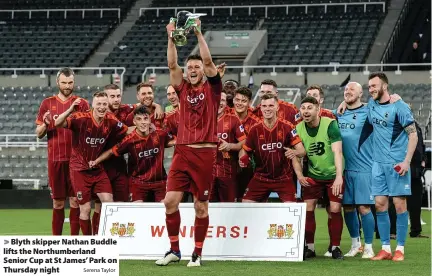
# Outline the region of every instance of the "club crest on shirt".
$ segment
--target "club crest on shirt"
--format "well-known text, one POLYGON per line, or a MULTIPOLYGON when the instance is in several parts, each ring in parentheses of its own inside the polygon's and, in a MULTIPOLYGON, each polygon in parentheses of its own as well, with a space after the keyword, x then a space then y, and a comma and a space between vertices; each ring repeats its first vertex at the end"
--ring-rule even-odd
POLYGON ((230 123, 226 122, 224 124, 224 128, 223 126, 224 130, 229 130, 230 126, 229 128, 229 124, 230 123))
POLYGON ((56 106, 51 106, 51 110, 54 111, 56 111, 56 106))
POLYGON ((283 134, 282 130, 279 130, 277 134, 278 138, 279 139, 283 139, 283 134))
POLYGON ((264 135, 262 133, 260 136, 259 134, 259 139, 264 140, 264 135))
POLYGON ((152 140, 154 144, 158 144, 159 143, 159 139, 157 135, 156 135, 152 137, 152 140))
POLYGON ((386 118, 388 118, 389 114, 387 111, 384 116, 386 118))

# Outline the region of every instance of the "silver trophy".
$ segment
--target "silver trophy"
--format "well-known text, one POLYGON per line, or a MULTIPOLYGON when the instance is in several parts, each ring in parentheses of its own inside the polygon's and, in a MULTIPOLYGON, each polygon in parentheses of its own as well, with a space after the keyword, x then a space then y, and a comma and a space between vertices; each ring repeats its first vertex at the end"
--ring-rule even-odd
POLYGON ((187 44, 187 36, 191 30, 195 28, 199 28, 194 20, 197 19, 201 16, 204 16, 208 14, 204 13, 193 13, 186 11, 179 11, 176 18, 172 18, 171 17, 170 22, 175 22, 176 28, 171 34, 173 41, 176 46, 183 46, 187 44))

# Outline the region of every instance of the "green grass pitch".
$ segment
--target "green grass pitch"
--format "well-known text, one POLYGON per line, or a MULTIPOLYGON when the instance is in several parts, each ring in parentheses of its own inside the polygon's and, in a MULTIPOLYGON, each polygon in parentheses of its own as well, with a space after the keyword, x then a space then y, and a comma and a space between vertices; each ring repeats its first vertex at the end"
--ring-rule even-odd
MULTIPOLYGON (((178 264, 173 264, 166 267, 157 267, 153 261, 120 261, 120 275, 125 276, 147 275, 156 276, 160 275, 167 276, 171 275, 175 276, 212 275, 218 276, 247 275, 317 275, 321 276, 348 275, 362 276, 383 275, 402 276, 413 275, 418 276, 431 275, 431 239, 413 239, 408 237, 405 250, 405 261, 401 263, 395 263, 391 261, 374 262, 369 260, 364 260, 359 256, 352 258, 346 258, 342 262, 322 257, 328 245, 327 222, 326 215, 323 210, 318 210, 317 217, 316 249, 319 256, 315 259, 299 263, 285 262, 241 262, 207 261, 203 260, 204 266, 199 268, 186 268, 187 261, 182 261, 178 264)), ((51 230, 51 210, 0 210, 0 235, 49 235, 51 230)), ((423 226, 423 234, 431 235, 431 212, 423 211, 422 218, 428 224, 423 226)), ((345 226, 341 248, 345 254, 349 249, 351 242, 348 232, 345 226)), ((374 248, 376 254, 380 248, 380 241, 374 241, 374 248)), ((65 224, 64 234, 69 234, 69 225, 65 224)), ((392 241, 392 249, 395 249, 395 241, 392 241)))

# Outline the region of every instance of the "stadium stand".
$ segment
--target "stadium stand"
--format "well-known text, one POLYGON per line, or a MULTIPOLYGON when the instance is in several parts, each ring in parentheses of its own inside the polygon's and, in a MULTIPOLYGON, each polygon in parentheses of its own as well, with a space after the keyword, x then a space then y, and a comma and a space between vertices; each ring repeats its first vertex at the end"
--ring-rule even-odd
MULTIPOLYGON (((135 1, 130 0, 114 1, 107 0, 97 1, 82 0, 78 1, 50 1, 40 0, 34 1, 10 0, 1 2, 0 19, 0 32, 3 38, 0 44, 0 68, 9 68, 42 67, 82 66, 98 46, 117 25, 120 21, 118 8, 120 7, 120 15, 124 16, 135 1), (66 11, 60 10, 47 12, 51 9, 79 9, 66 11), (12 12, 13 9, 21 9, 25 6, 27 10, 16 10, 12 12), (104 10, 102 14, 100 9, 113 9, 111 10, 104 10), (84 10, 86 9, 99 9, 97 10, 84 10)), ((10 74, 5 71, 0 71, 3 74, 10 74)), ((31 74, 31 71, 24 74, 31 74)))
MULTIPOLYGON (((400 32, 389 61, 385 61, 383 62, 396 63, 423 63, 431 62, 431 1, 410 1, 408 14, 402 24, 400 32), (418 42, 418 47, 414 52, 413 47, 414 42, 418 42), (423 54, 427 54, 424 57, 423 54)), ((414 67, 412 70, 419 69, 414 67)))
MULTIPOLYGON (((284 7, 269 7, 266 18, 264 6, 251 8, 250 15, 248 5, 263 5, 263 1, 253 0, 241 3, 232 1, 204 2, 188 3, 184 1, 164 1, 153 1, 153 7, 175 7, 212 6, 222 6, 237 5, 232 10, 232 17, 228 8, 197 8, 194 12, 204 12, 208 14, 203 19, 203 30, 252 30, 258 28, 260 20, 264 19, 264 23, 259 29, 268 31, 268 49, 259 61, 259 65, 278 64, 326 64, 330 62, 349 63, 363 63, 366 58, 378 30, 386 14, 382 5, 367 5, 365 14, 363 5, 348 6, 346 12, 343 6, 328 6, 326 13, 324 7, 309 7, 307 15, 304 7, 290 7, 288 16, 284 7)), ((124 49, 117 47, 105 60, 103 66, 126 66, 128 70, 129 82, 133 84, 137 83, 144 68, 150 66, 166 66, 166 34, 164 30, 169 18, 175 14, 175 9, 160 9, 158 18, 155 10, 146 10, 141 17, 119 44, 128 47, 124 49)), ((184 60, 193 49, 195 44, 195 38, 191 35, 189 44, 179 49, 179 60, 184 60)), ((313 0, 287 1, 272 1, 271 5, 296 4, 309 4, 318 2, 313 0)), ((329 71, 328 67, 304 70, 307 71, 329 71)), ((360 1, 336 1, 336 3, 350 3, 361 2, 360 1)), ((318 1, 322 3, 335 3, 335 1, 318 1)), ((241 69, 229 69, 229 72, 236 72, 241 69)), ((261 69, 261 72, 268 72, 272 69, 261 69)), ((283 69, 282 71, 293 71, 296 69, 283 69)), ((357 67, 350 70, 358 70, 357 67)), ((166 73, 163 69, 160 73, 166 73)))

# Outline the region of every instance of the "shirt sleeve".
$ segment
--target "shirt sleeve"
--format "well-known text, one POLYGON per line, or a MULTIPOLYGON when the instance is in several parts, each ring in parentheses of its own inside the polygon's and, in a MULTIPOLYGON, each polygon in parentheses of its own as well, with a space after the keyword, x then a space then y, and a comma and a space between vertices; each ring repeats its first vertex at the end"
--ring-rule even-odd
POLYGON ((248 152, 253 152, 255 147, 254 147, 256 139, 256 128, 252 128, 248 136, 247 136, 245 144, 243 144, 243 149, 248 152))
POLYGON ((41 125, 44 124, 43 119, 44 114, 48 111, 48 110, 45 99, 41 104, 39 108, 38 115, 37 113, 36 121, 35 121, 37 125, 41 125))
POLYGON ((220 77, 219 73, 216 73, 218 74, 212 77, 207 77, 207 81, 211 92, 213 95, 220 95, 222 91, 222 81, 220 77))
POLYGON ((411 110, 407 104, 401 100, 395 103, 399 104, 398 105, 396 108, 397 115, 396 113, 396 115, 399 121, 403 128, 404 128, 414 123, 415 122, 413 116, 413 115, 411 110))
POLYGON ((79 119, 82 117, 77 113, 73 113, 67 117, 66 120, 67 123, 66 128, 71 130, 75 130, 79 124, 79 119))
POLYGON ((116 119, 113 119, 111 122, 113 130, 112 133, 113 134, 115 138, 119 140, 124 138, 126 136, 128 129, 128 127, 124 124, 116 119))
POLYGON ((174 141, 174 136, 172 135, 168 132, 164 130, 162 130, 162 134, 164 137, 164 146, 167 147, 170 141, 171 142, 173 139, 174 141))
POLYGON ((128 136, 124 138, 117 144, 112 148, 112 151, 115 156, 119 156, 124 154, 128 152, 128 148, 131 143, 133 143, 133 141, 132 136, 128 136))
POLYGON ((246 139, 245 131, 244 130, 244 126, 243 126, 238 118, 233 116, 234 120, 235 120, 234 127, 236 140, 239 142, 244 140, 245 139, 246 139))
POLYGON ((90 110, 90 106, 87 100, 81 98, 81 101, 76 110, 76 111, 85 112, 90 110))
POLYGON ((179 96, 187 87, 188 82, 187 82, 183 77, 181 82, 178 86, 174 86, 173 85, 174 89, 179 96))
POLYGON ((330 141, 331 144, 342 140, 339 128, 337 123, 336 120, 333 120, 330 124, 328 128, 327 133, 329 137, 330 141))
POLYGON ((296 131, 295 127, 291 127, 293 128, 289 128, 288 131, 289 131, 287 136, 288 140, 288 144, 291 146, 295 146, 297 144, 302 142, 301 139, 297 133, 297 129, 296 131))
POLYGON ((133 120, 134 116, 134 114, 132 111, 131 114, 130 112, 126 118, 125 123, 125 125, 129 127, 134 126, 133 120))

